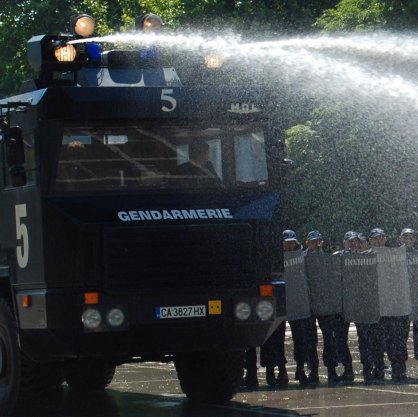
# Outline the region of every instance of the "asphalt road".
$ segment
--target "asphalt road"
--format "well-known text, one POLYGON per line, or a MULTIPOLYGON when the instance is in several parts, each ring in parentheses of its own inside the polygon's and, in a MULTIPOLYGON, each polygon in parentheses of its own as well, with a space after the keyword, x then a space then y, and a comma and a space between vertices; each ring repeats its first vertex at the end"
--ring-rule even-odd
POLYGON ((320 385, 313 389, 300 389, 294 379, 295 364, 292 359, 292 344, 289 330, 287 333, 286 348, 290 381, 289 388, 284 390, 270 389, 265 382, 264 368, 259 369, 258 375, 260 386, 257 391, 241 391, 231 402, 221 405, 212 405, 190 406, 179 386, 173 364, 152 363, 144 364, 130 364, 119 367, 113 382, 105 392, 81 395, 72 393, 66 387, 49 398, 42 411, 33 415, 39 417, 156 417, 253 417, 276 416, 336 416, 340 417, 369 416, 403 416, 418 416, 418 361, 412 358, 412 342, 410 337, 409 350, 411 357, 408 361, 408 374, 411 378, 410 383, 401 385, 392 384, 390 380, 390 369, 387 370, 386 381, 378 385, 364 386, 361 376, 355 328, 350 329, 350 346, 354 361, 356 376, 355 382, 349 386, 328 387, 324 368, 320 369, 320 385))

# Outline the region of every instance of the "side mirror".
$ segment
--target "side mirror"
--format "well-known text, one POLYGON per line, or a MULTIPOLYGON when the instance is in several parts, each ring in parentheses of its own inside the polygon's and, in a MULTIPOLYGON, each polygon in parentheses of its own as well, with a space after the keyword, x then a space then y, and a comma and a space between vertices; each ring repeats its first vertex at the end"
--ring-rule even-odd
POLYGON ((10 177, 11 179, 11 183, 13 187, 20 187, 26 185, 27 181, 25 168, 21 166, 16 166, 14 167, 9 168, 10 177))
POLYGON ((11 167, 22 166, 25 162, 25 158, 23 138, 22 132, 20 127, 10 127, 7 132, 6 141, 6 154, 7 164, 11 167))
POLYGON ((293 160, 285 158, 284 158, 281 163, 281 167, 282 175, 284 178, 290 178, 293 176, 295 168, 296 168, 296 164, 293 160))

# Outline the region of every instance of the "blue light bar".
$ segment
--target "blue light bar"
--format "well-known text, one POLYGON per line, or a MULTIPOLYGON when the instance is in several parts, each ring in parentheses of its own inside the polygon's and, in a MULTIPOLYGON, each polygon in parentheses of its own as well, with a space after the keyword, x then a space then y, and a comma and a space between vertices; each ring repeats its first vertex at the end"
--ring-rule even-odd
POLYGON ((101 48, 99 44, 95 43, 91 42, 93 43, 87 43, 86 46, 86 54, 88 58, 89 62, 93 63, 94 64, 100 64, 101 60, 101 48))
POLYGON ((151 67, 151 68, 160 66, 159 65, 159 56, 157 48, 153 46, 139 50, 139 56, 141 64, 145 67, 151 67))

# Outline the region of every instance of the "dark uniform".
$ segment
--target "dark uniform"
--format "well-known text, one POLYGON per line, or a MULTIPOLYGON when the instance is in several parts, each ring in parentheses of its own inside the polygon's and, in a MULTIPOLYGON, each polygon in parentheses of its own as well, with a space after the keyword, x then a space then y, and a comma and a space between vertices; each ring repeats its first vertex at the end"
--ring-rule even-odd
MULTIPOLYGON (((392 366, 392 380, 397 381, 402 381, 406 380, 406 361, 408 357, 407 352, 407 341, 409 330, 409 316, 386 316, 380 318, 379 323, 368 326, 373 326, 367 331, 373 342, 373 360, 374 368, 372 372, 372 377, 379 380, 384 380, 384 349, 387 353, 392 366)), ((386 238, 385 232, 379 228, 375 228, 370 233, 369 238, 371 245, 375 247, 379 247, 385 246, 386 238)), ((370 372, 370 360, 369 358, 363 372, 370 372)), ((371 376, 365 374, 365 380, 371 376)))
POLYGON ((379 322, 382 334, 385 338, 385 344, 388 356, 391 363, 392 373, 392 380, 399 382, 406 381, 406 362, 408 358, 407 347, 407 342, 409 331, 409 316, 390 316, 388 317, 381 317, 379 322))
MULTIPOLYGON (((408 228, 404 228, 401 232, 399 239, 400 242, 405 245, 406 249, 408 253, 416 253, 417 237, 417 233, 414 229, 408 228)), ((413 321, 413 340, 414 358, 418 360, 418 321, 413 321)), ((416 269, 409 265, 408 261, 408 274, 410 274, 411 286, 411 291, 414 290, 415 283, 416 277, 414 276, 416 273, 416 269)), ((414 312, 413 317, 416 318, 416 312, 414 312)))
POLYGON ((286 368, 287 361, 285 355, 285 341, 286 321, 283 321, 266 342, 261 346, 260 353, 260 365, 266 368, 266 381, 269 386, 273 387, 277 384, 281 389, 287 386, 289 381, 286 368), (277 379, 276 379, 274 371, 277 365, 279 371, 277 379))
MULTIPOLYGON (((323 361, 328 370, 328 383, 331 384, 337 383, 339 379, 335 369, 338 364, 337 351, 337 345, 335 337, 336 315, 332 314, 333 315, 315 316, 311 317, 308 333, 309 346, 317 348, 317 330, 316 323, 317 321, 323 336, 323 361)), ((322 246, 323 242, 321 233, 317 231, 310 231, 305 242, 307 248, 304 255, 309 256, 309 253, 317 251, 322 251, 322 246)), ((318 366, 314 358, 313 359, 312 363, 309 362, 311 372, 309 379, 311 383, 319 383, 318 372, 318 366)), ((316 357, 311 352, 310 357, 316 357)))
MULTIPOLYGON (((304 319, 289 320, 293 342, 293 354, 296 365, 295 380, 298 381, 300 386, 305 386, 314 379, 315 379, 314 383, 317 383, 318 377, 318 370, 319 362, 317 352, 317 341, 316 328, 313 329, 311 323, 311 318, 302 318, 304 319), (305 363, 310 364, 310 368, 314 370, 312 377, 309 381, 304 371, 305 363)), ((284 231, 282 235, 284 252, 294 252, 303 249, 297 239, 296 233, 292 230, 289 229, 284 231)), ((311 306, 306 306, 308 311, 311 306)))
MULTIPOLYGON (((399 317, 399 328, 391 330, 397 333, 401 341, 401 346, 394 353, 398 364, 394 370, 392 365, 392 379, 395 375, 395 379, 402 380, 406 379, 405 361, 407 360, 407 339, 409 334, 410 322, 406 320, 406 317, 399 317)), ((410 228, 403 228, 399 239, 405 246, 407 252, 414 252, 417 241, 417 234, 415 230, 410 228)), ((413 336, 414 354, 414 358, 418 359, 418 324, 415 320, 413 323, 413 336)))
POLYGON ((309 319, 304 319, 289 321, 290 329, 291 327, 294 351, 294 358, 297 366, 295 376, 295 380, 299 381, 300 386, 304 386, 308 384, 315 384, 319 382, 318 370, 319 362, 317 351, 317 344, 318 342, 316 326, 313 326, 313 318, 307 318, 309 319), (307 363, 311 371, 309 378, 307 378, 304 369, 305 362, 307 363))
MULTIPOLYGON (((384 380, 384 370, 385 366, 384 361, 384 336, 379 322, 375 323, 357 323, 356 321, 355 325, 357 329, 360 360, 363 366, 363 377, 365 383, 369 383, 375 380, 384 380)), ((382 236, 385 236, 382 229, 373 229, 369 236, 371 238, 382 236)), ((369 253, 373 250, 370 249, 361 253, 369 253)))
POLYGON ((384 380, 384 350, 382 344, 384 337, 382 334, 382 329, 379 323, 354 323, 357 329, 360 358, 363 368, 364 383, 368 383, 373 381, 373 379, 380 380, 384 380))
POLYGON ((413 324, 413 342, 414 354, 414 358, 418 360, 418 321, 414 321, 413 324))
MULTIPOLYGON (((269 386, 273 387, 277 385, 282 388, 286 387, 289 381, 286 366, 287 361, 285 355, 285 339, 286 323, 284 320, 264 344, 260 347, 260 365, 266 368, 266 381, 269 386), (275 375, 275 367, 278 367, 279 372, 276 380, 275 375)), ((243 384, 249 388, 254 388, 258 387, 257 368, 257 356, 256 349, 253 348, 246 351, 246 367, 247 371, 244 379, 243 384)), ((287 231, 283 231, 283 239, 285 240, 287 231)))
MULTIPOLYGON (((285 339, 286 322, 284 320, 260 348, 260 365, 266 368, 266 381, 269 386, 273 387, 277 385, 282 388, 286 387, 288 384, 288 377, 285 364, 286 365, 287 361, 285 357, 284 345, 285 339), (274 374, 274 369, 277 365, 279 372, 277 379, 274 374)), ((251 348, 246 351, 246 359, 245 363, 246 373, 243 383, 247 388, 253 389, 258 387, 257 366, 257 355, 256 348, 251 348)))
POLYGON ((258 387, 257 366, 257 355, 256 348, 251 348, 246 351, 245 364, 246 374, 243 380, 242 385, 250 389, 254 389, 258 387))
MULTIPOLYGON (((339 378, 340 381, 345 382, 354 382, 354 376, 351 353, 350 353, 348 345, 348 336, 350 323, 345 321, 341 314, 337 314, 335 317, 335 326, 334 330, 335 334, 336 346, 338 362, 342 363, 344 367, 344 372, 339 378)), ((359 243, 359 237, 357 233, 353 231, 349 231, 345 233, 343 240, 343 250, 342 250, 333 254, 342 256, 347 253, 354 252, 360 247, 359 243)))

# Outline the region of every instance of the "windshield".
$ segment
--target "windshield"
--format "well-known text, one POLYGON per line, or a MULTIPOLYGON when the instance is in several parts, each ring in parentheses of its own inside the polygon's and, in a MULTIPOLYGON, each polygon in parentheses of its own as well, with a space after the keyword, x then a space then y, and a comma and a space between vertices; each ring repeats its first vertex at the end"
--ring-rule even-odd
POLYGON ((129 127, 125 128, 68 128, 63 132, 58 158, 58 165, 54 188, 59 191, 133 189, 230 187, 241 186, 265 186, 268 180, 264 136, 263 130, 239 126, 227 128, 206 128, 174 127, 152 128, 129 127))

